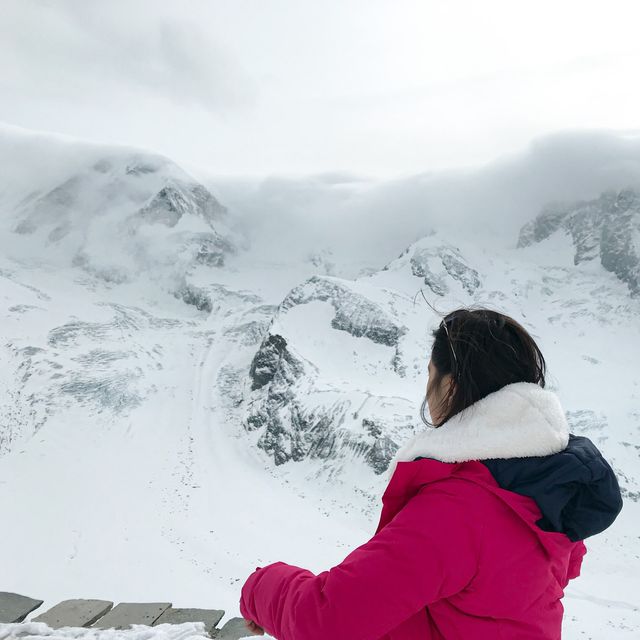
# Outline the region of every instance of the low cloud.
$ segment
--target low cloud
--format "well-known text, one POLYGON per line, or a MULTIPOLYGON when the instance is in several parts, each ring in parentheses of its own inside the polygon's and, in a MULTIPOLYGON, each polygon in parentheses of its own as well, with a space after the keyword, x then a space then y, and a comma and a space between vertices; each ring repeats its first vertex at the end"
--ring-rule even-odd
POLYGON ((257 98, 257 88, 241 65, 199 25, 163 11, 160 2, 152 5, 135 1, 111 0, 105 3, 90 3, 78 0, 47 2, 35 0, 6 0, 3 4, 0 25, 0 86, 5 96, 32 96, 42 100, 59 98, 66 101, 93 102, 97 97, 125 89, 133 96, 143 93, 185 104, 195 104, 207 110, 221 112, 251 106, 257 98))
POLYGON ((253 242, 256 254, 264 259, 297 258, 329 248, 348 273, 348 263, 382 266, 394 258, 410 244, 433 230, 440 230, 453 244, 457 235, 476 237, 480 245, 492 248, 516 247, 520 227, 538 214, 546 203, 596 198, 607 189, 640 188, 640 135, 602 132, 563 132, 534 140, 524 151, 475 169, 435 172, 389 181, 359 180, 351 174, 348 181, 311 176, 297 179, 272 177, 262 180, 211 178, 212 187, 221 199, 242 221, 253 242))

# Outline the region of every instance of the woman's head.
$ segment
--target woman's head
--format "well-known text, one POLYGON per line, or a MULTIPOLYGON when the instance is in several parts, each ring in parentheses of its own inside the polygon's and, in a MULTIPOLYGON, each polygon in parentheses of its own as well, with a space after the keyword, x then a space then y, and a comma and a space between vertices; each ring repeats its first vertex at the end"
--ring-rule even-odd
POLYGON ((470 405, 510 383, 521 382, 530 382, 545 386, 545 360, 534 340, 519 323, 507 315, 486 308, 470 309, 461 308, 447 314, 432 333, 434 340, 428 367, 429 373, 426 395, 421 408, 421 415, 424 422, 430 426, 439 426, 470 405), (425 410, 428 405, 433 424, 426 419, 425 410))

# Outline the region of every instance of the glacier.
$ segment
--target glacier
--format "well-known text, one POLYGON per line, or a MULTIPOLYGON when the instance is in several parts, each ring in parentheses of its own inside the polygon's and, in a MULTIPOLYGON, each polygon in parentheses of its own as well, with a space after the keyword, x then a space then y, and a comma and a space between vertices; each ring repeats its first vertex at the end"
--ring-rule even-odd
POLYGON ((320 572, 336 564, 373 533, 385 484, 384 471, 397 447, 423 427, 417 413, 426 389, 429 331, 439 320, 424 298, 441 311, 479 303, 511 314, 532 332, 548 362, 548 387, 559 393, 573 432, 590 436, 616 469, 627 504, 610 530, 590 541, 582 576, 566 591, 565 637, 633 638, 640 628, 640 608, 632 596, 639 563, 635 551, 640 510, 639 407, 640 300, 635 293, 638 197, 634 189, 617 189, 581 200, 547 203, 513 238, 512 246, 493 247, 465 229, 432 228, 396 250, 391 261, 375 253, 356 269, 320 245, 267 257, 211 184, 188 174, 168 159, 139 150, 72 142, 54 137, 0 130, 0 160, 12 166, 0 181, 0 312, 2 331, 0 379, 0 551, 6 589, 43 598, 46 607, 69 597, 172 601, 225 609, 229 618, 238 615, 239 586, 256 565, 282 560, 320 572))

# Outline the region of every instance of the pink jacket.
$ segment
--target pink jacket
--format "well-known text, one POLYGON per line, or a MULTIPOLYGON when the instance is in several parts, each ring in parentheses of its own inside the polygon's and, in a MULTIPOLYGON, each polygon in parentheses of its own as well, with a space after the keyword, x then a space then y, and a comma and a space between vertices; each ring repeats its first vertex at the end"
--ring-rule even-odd
MULTIPOLYGON (((383 497, 383 507, 376 533, 370 540, 350 553, 340 564, 319 574, 281 562, 255 569, 242 588, 240 606, 242 616, 257 623, 278 640, 491 640, 501 639, 560 640, 563 611, 561 599, 568 581, 578 576, 586 547, 577 539, 603 529, 602 521, 593 527, 583 524, 592 521, 584 496, 593 495, 593 489, 571 496, 566 486, 579 486, 578 475, 589 469, 588 485, 602 468, 612 503, 609 525, 621 507, 615 477, 597 451, 587 439, 573 437, 564 440, 557 455, 511 460, 505 457, 496 466, 476 460, 445 462, 429 458, 396 461, 393 475, 383 497), (543 485, 545 515, 534 498, 499 486, 496 476, 505 484, 516 482, 522 491, 524 467, 529 471, 526 492, 534 492, 542 468, 545 478, 555 477, 549 463, 562 471, 560 485, 543 485), (569 530, 574 523, 579 533, 570 535, 554 529, 556 521, 569 530)), ((605 510, 600 499, 594 511, 600 514, 605 510)), ((416 447, 404 447, 414 455, 416 447)))

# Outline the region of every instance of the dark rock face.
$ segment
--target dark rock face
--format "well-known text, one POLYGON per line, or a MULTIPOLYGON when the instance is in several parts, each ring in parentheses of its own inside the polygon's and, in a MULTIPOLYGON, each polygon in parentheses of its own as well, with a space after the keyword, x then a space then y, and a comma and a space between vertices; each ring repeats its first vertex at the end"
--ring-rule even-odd
POLYGON ((445 246, 439 246, 431 248, 420 248, 416 249, 410 259, 410 263, 413 275, 424 278, 424 283, 437 295, 446 295, 449 291, 449 287, 446 281, 446 275, 458 281, 468 294, 472 295, 480 286, 481 282, 478 272, 467 264, 462 256, 454 248, 445 246), (431 267, 431 263, 443 267, 445 272, 438 273, 431 267))
POLYGON ((372 437, 377 438, 381 436, 383 432, 382 433, 382 428, 379 424, 372 420, 367 418, 362 418, 362 426, 372 437))
POLYGON ((544 240, 560 228, 565 218, 569 212, 569 208, 564 205, 548 205, 535 219, 524 225, 520 231, 517 247, 523 247, 544 240))
POLYGON ((228 240, 217 235, 207 234, 199 234, 193 237, 193 242, 198 245, 197 251, 195 257, 197 263, 212 267, 220 267, 224 266, 226 255, 235 253, 235 247, 228 240))
POLYGON ((612 272, 621 280, 627 283, 633 294, 640 294, 640 195, 631 191, 625 191, 620 193, 613 205, 606 224, 603 226, 600 245, 601 249, 601 262, 604 268, 612 272))
POLYGON ((407 331, 405 327, 398 325, 390 315, 382 307, 356 292, 338 280, 330 277, 314 276, 301 285, 293 289, 286 297, 280 305, 280 309, 286 311, 294 306, 315 301, 329 302, 335 310, 335 315, 330 325, 335 329, 345 331, 356 337, 365 337, 376 343, 393 347, 397 347, 399 340, 407 331))
POLYGON ((251 431, 262 430, 262 434, 257 443, 259 447, 272 456, 277 466, 290 461, 300 461, 306 458, 329 460, 345 457, 361 456, 379 475, 385 470, 398 447, 391 439, 384 435, 382 426, 368 418, 362 421, 363 433, 356 433, 341 426, 352 407, 348 400, 339 400, 328 406, 309 407, 305 405, 311 378, 315 374, 314 367, 309 363, 303 362, 292 354, 284 337, 271 333, 262 343, 251 364, 250 375, 255 396, 245 421, 245 428, 251 431))
POLYGON ((333 430, 333 412, 325 413, 319 410, 312 412, 304 409, 296 397, 294 385, 308 375, 302 362, 289 352, 285 338, 277 334, 271 334, 263 341, 250 366, 250 376, 252 380, 252 391, 263 390, 259 402, 255 403, 251 412, 246 419, 245 427, 250 430, 265 429, 257 445, 273 456, 276 464, 280 465, 290 460, 299 461, 307 457, 325 458, 331 456, 335 440, 335 434, 333 430))
POLYGON ((387 436, 382 436, 376 440, 366 456, 366 460, 373 469, 375 473, 379 475, 383 473, 387 470, 392 459, 399 447, 392 439, 387 436))
POLYGON ((261 320, 251 320, 247 322, 235 325, 223 331, 225 336, 243 346, 254 346, 260 343, 268 328, 268 322, 261 320))
POLYGON ((133 175, 138 176, 148 174, 152 174, 157 172, 159 168, 158 164, 152 162, 148 160, 139 160, 128 165, 125 170, 127 175, 133 175))
POLYGON ((375 438, 374 443, 366 450, 366 460, 373 469, 376 474, 382 474, 388 467, 392 459, 399 447, 393 440, 384 434, 382 425, 370 419, 364 418, 361 425, 365 428, 369 435, 375 438))
POLYGON ((250 366, 250 374, 252 381, 252 390, 260 389, 278 377, 277 383, 291 384, 305 371, 302 363, 292 356, 287 349, 286 340, 281 336, 276 334, 269 336, 263 341, 250 366))
POLYGON ((390 461, 399 446, 382 433, 372 438, 368 433, 356 434, 340 426, 351 407, 348 401, 339 401, 328 407, 317 407, 310 409, 304 405, 291 387, 284 388, 277 375, 269 384, 264 398, 254 405, 244 425, 249 430, 264 430, 257 443, 259 447, 272 456, 276 466, 292 461, 298 462, 307 458, 325 460, 352 459, 357 456, 365 460, 377 474, 383 473, 388 467, 390 461))
MULTIPOLYGON (((262 431, 257 445, 271 455, 277 465, 308 458, 324 460, 363 460, 379 474, 385 470, 398 447, 386 434, 388 428, 366 417, 360 430, 352 421, 358 417, 352 405, 353 400, 337 388, 326 396, 324 387, 319 395, 315 384, 320 372, 315 365, 299 356, 283 336, 272 330, 262 342, 250 365, 251 395, 244 424, 246 429, 262 431)), ((345 281, 329 276, 315 276, 291 290, 277 309, 276 315, 285 315, 296 306, 322 301, 332 306, 335 314, 331 321, 331 328, 348 333, 355 338, 366 338, 376 344, 392 348, 390 364, 399 376, 406 375, 401 352, 402 338, 408 330, 392 316, 393 308, 368 298, 345 281)), ((372 348, 363 343, 362 349, 372 348)))
POLYGON ((213 306, 212 300, 208 294, 204 289, 186 283, 174 293, 175 297, 183 300, 186 304, 194 306, 197 310, 211 313, 213 306))
POLYGON ((532 221, 523 226, 519 234, 518 247, 525 247, 544 240, 557 231, 562 230, 571 236, 575 247, 574 264, 599 258, 602 266, 628 285, 633 296, 640 292, 640 195, 631 189, 618 192, 608 191, 595 200, 570 204, 549 205, 532 221))
POLYGON ((441 260, 443 265, 450 276, 461 283, 464 288, 471 296, 481 284, 478 272, 467 265, 462 257, 450 249, 444 248, 440 253, 441 260))
POLYGON ((192 214, 201 217, 212 227, 227 211, 203 185, 196 183, 189 183, 179 180, 172 180, 161 189, 152 200, 139 211, 137 215, 151 223, 161 223, 171 227, 175 226, 184 215, 192 214))

